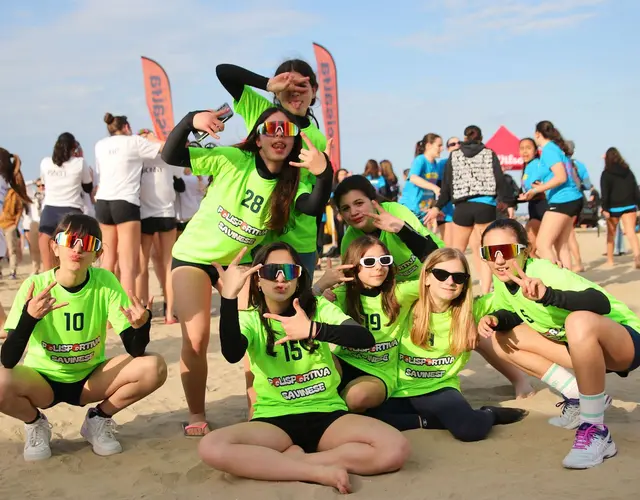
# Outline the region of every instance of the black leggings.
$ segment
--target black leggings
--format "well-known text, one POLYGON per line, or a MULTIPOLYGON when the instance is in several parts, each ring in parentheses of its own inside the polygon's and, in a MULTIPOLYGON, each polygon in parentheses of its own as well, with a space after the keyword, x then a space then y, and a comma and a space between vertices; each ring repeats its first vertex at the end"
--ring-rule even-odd
POLYGON ((484 440, 494 425, 495 417, 490 411, 474 410, 460 392, 452 388, 445 388, 434 392, 419 396, 403 398, 390 398, 378 407, 368 411, 367 415, 378 419, 402 431, 420 428, 437 429, 446 429, 458 440, 466 442, 484 440))

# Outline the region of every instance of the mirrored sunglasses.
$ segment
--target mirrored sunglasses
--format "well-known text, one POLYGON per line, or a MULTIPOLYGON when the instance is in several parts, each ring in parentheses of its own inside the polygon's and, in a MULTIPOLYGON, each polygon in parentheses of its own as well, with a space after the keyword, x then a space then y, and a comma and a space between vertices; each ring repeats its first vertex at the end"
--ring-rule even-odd
POLYGON ((82 236, 76 233, 64 232, 60 232, 55 235, 54 241, 59 245, 70 248, 74 248, 78 241, 79 241, 84 252, 96 252, 102 248, 102 243, 100 239, 90 235, 86 235, 82 236))
POLYGON ((299 278, 302 272, 302 267, 295 264, 265 264, 257 271, 260 278, 270 281, 276 281, 281 273, 285 281, 290 281, 299 278))
POLYGON ((299 129, 296 124, 286 121, 267 121, 258 126, 257 131, 260 135, 272 136, 273 137, 279 134, 285 137, 296 137, 299 133, 299 129))

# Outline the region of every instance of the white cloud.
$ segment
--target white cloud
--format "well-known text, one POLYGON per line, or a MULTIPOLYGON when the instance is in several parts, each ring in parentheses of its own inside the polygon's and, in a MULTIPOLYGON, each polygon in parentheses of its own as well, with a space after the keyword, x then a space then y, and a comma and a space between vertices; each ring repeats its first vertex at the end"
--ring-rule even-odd
POLYGON ((59 12, 50 18, 33 23, 33 15, 26 8, 14 13, 14 28, 0 34, 0 67, 5 68, 0 83, 0 134, 2 146, 22 154, 28 173, 34 174, 42 156, 49 154, 57 135, 65 130, 71 131, 84 143, 86 153, 92 151, 92 145, 106 132, 101 118, 106 111, 125 114, 141 126, 150 124, 144 96, 140 55, 159 60, 170 76, 174 96, 174 110, 180 101, 198 102, 204 106, 215 92, 223 99, 214 71, 216 63, 229 61, 258 70, 273 70, 282 55, 279 48, 274 54, 273 46, 281 44, 282 40, 306 32, 322 18, 286 7, 275 7, 256 2, 231 9, 219 7, 220 2, 184 4, 171 0, 77 0, 69 12, 59 12), (199 89, 197 93, 181 94, 180 88, 199 89), (34 132, 39 138, 34 144, 34 132))
POLYGON ((597 14, 597 7, 610 0, 542 0, 535 2, 528 0, 507 0, 495 2, 489 2, 485 0, 437 0, 426 3, 425 7, 431 16, 439 16, 442 20, 442 31, 434 33, 413 33, 393 42, 395 46, 415 48, 429 52, 434 52, 449 48, 455 45, 504 36, 521 36, 532 32, 571 27, 581 23, 597 14))

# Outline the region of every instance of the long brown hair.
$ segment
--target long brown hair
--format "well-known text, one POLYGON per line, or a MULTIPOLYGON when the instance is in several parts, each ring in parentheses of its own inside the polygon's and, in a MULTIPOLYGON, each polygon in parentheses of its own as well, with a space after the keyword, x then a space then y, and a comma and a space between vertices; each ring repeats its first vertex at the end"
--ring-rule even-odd
POLYGON ((555 128, 552 122, 545 120, 540 122, 536 126, 536 131, 540 133, 544 138, 553 142, 568 156, 571 156, 570 150, 563 137, 559 130, 555 128))
MULTIPOLYGON (((270 197, 270 206, 266 223, 267 228, 277 233, 281 234, 289 222, 291 207, 299 185, 300 169, 290 165, 290 161, 297 162, 302 146, 301 136, 297 135, 294 140, 294 144, 290 154, 283 162, 282 167, 278 175, 278 181, 270 197)), ((259 135, 257 130, 260 125, 268 120, 270 116, 278 112, 284 113, 291 122, 296 123, 296 117, 283 108, 272 107, 265 110, 258 118, 244 142, 235 146, 241 150, 254 155, 258 155, 260 149, 257 143, 259 135)))
MULTIPOLYGON (((358 272, 360 265, 360 260, 371 247, 380 246, 386 254, 390 254, 389 250, 378 238, 368 235, 364 235, 351 242, 343 259, 343 264, 349 264, 355 267, 345 271, 345 276, 353 277, 354 281, 346 282, 346 314, 350 316, 359 324, 363 324, 361 297, 361 292, 365 287, 358 277, 358 272)), ((399 315, 400 307, 395 295, 396 284, 395 275, 395 264, 390 266, 387 276, 380 287, 382 307, 385 314, 389 319, 387 326, 393 324, 399 315)))
POLYGON ((33 202, 28 195, 25 181, 20 169, 21 165, 20 159, 17 155, 13 155, 3 148, 0 148, 0 174, 16 193, 23 203, 30 204, 33 202))
POLYGON ((426 145, 434 143, 440 136, 434 133, 427 133, 422 140, 417 142, 415 147, 414 158, 425 153, 426 145))
POLYGON ((373 159, 367 161, 363 174, 365 177, 370 176, 374 179, 379 178, 381 173, 380 167, 377 161, 373 159))
POLYGON ((619 165, 625 168, 629 169, 629 165, 627 163, 621 155, 618 149, 614 147, 610 147, 605 154, 605 170, 609 170, 615 165, 619 165))
POLYGON ((397 176, 395 175, 391 161, 385 159, 380 162, 381 175, 391 184, 397 184, 398 182, 397 176))
MULTIPOLYGON (((433 305, 427 283, 427 278, 431 271, 437 264, 454 260, 458 260, 462 263, 466 273, 470 274, 469 264, 463 253, 453 248, 440 248, 429 255, 422 268, 420 278, 420 297, 414 306, 412 327, 410 333, 413 344, 422 348, 429 349, 430 322, 433 305)), ((473 299, 471 278, 465 283, 459 296, 450 303, 451 318, 450 335, 449 333, 450 345, 449 352, 455 356, 472 349, 468 331, 477 330, 473 314, 473 299)))

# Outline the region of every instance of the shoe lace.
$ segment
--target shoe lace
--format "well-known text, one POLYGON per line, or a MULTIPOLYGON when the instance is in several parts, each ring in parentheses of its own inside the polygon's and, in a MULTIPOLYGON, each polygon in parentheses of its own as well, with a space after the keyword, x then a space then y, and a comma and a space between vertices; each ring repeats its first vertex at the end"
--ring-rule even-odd
POLYGON ((563 396, 563 400, 555 404, 556 407, 561 408, 561 414, 562 416, 566 416, 568 412, 570 412, 575 406, 575 405, 572 400, 563 396))
POLYGON ((29 446, 34 447, 40 446, 42 444, 46 441, 46 435, 48 430, 52 429, 52 425, 47 421, 43 420, 43 421, 32 427, 29 433, 29 446))
POLYGON ((103 440, 115 440, 115 435, 117 432, 117 425, 113 419, 109 418, 106 419, 102 418, 98 421, 97 435, 103 440))
POLYGON ((586 450, 591 444, 594 438, 599 430, 595 425, 589 425, 587 426, 582 426, 577 430, 574 442, 573 448, 575 449, 586 450))

